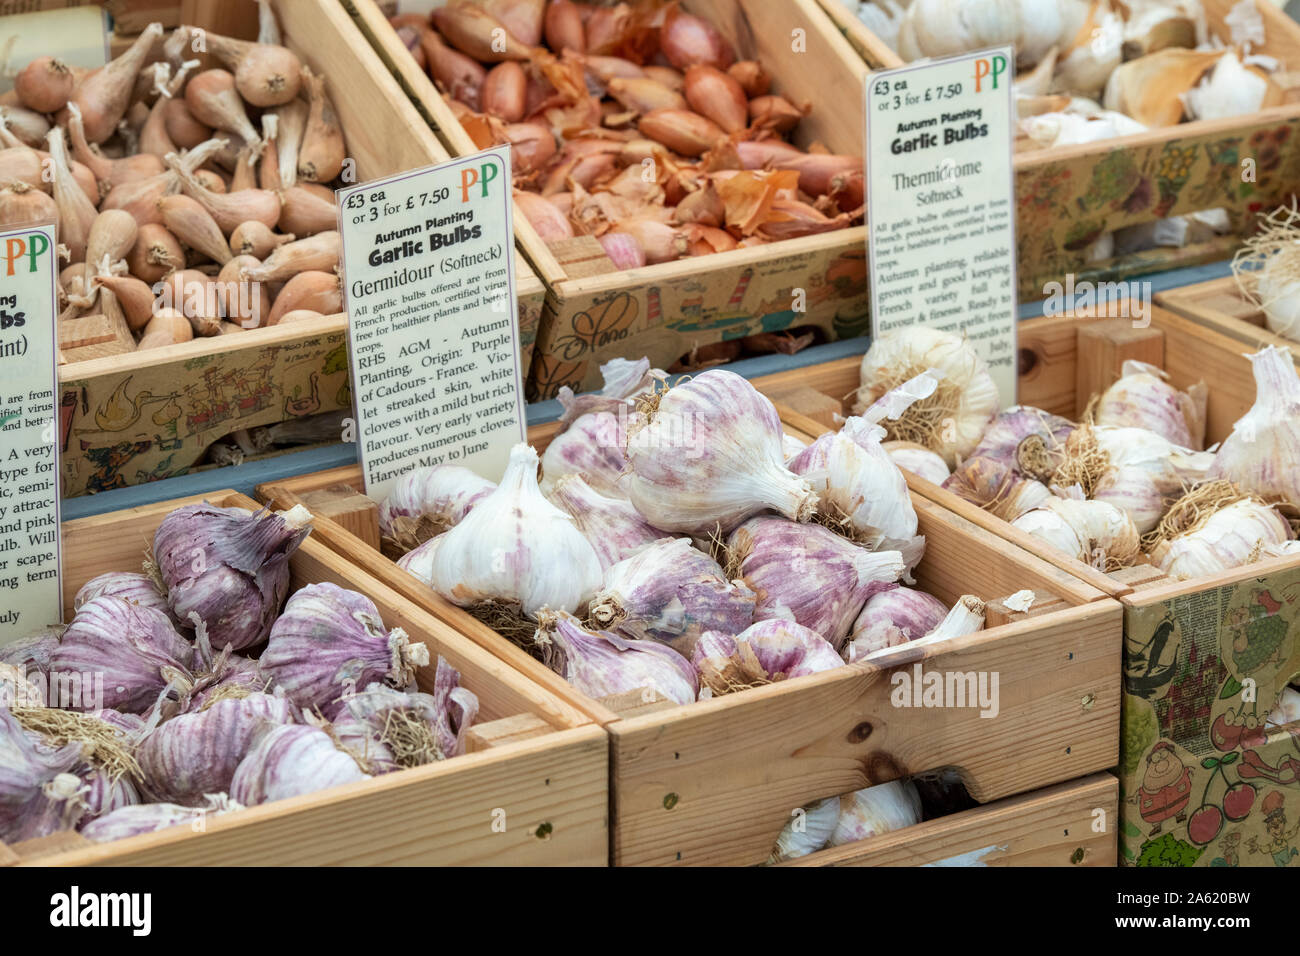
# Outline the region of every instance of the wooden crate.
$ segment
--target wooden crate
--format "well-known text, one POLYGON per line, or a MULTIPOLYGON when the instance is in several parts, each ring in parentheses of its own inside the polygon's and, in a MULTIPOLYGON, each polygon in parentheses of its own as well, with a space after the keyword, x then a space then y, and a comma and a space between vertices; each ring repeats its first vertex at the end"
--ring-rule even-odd
MULTIPOLYGON (((352 407, 346 347, 346 316, 340 313, 306 329, 299 325, 265 328, 155 349, 70 363, 60 368, 63 495, 73 497, 178 476, 196 465, 213 442, 234 431, 352 407)), ((288 44, 312 67, 325 75, 360 178, 371 179, 448 160, 449 156, 335 0, 280 0, 275 4, 288 44)), ((215 30, 255 36, 256 4, 189 0, 180 7, 186 22, 215 30)), ((520 258, 517 284, 523 367, 526 373, 544 302, 544 287, 520 258)))
POLYGON ((849 845, 824 850, 777 865, 782 867, 917 866, 1114 867, 1117 861, 1118 780, 1109 773, 1102 773, 925 822, 849 845))
MULTIPOLYGON (((317 519, 315 537, 602 725, 611 734, 611 856, 616 865, 744 865, 764 862, 792 809, 808 802, 930 769, 957 767, 975 799, 987 802, 1105 769, 1117 761, 1120 605, 1060 569, 1016 549, 916 494, 912 495, 928 551, 916 574, 920 586, 951 604, 964 592, 995 600, 1027 587, 1045 595, 1039 611, 968 637, 925 648, 904 648, 875 665, 860 663, 811 676, 684 706, 590 699, 468 614, 447 603, 376 550, 375 504, 363 502, 354 515, 317 519), (1001 717, 983 720, 970 709, 898 710, 890 703, 895 673, 913 674, 915 665, 926 670, 999 673, 1001 717)), ((323 489, 362 488, 359 467, 337 469, 262 486, 258 497, 285 508, 323 489)), ((558 429, 550 424, 530 429, 530 442, 542 451, 558 429)))
MULTIPOLYGON (((1026 302, 1045 297, 1044 284, 1071 273, 1079 280, 1100 281, 1225 259, 1251 230, 1255 214, 1288 199, 1300 177, 1300 103, 1292 102, 1248 116, 1190 123, 1097 143, 1021 152, 1015 156, 1019 295, 1026 302), (1087 250, 1100 235, 1120 228, 1213 208, 1225 208, 1231 217, 1233 234, 1180 249, 1157 249, 1100 262, 1087 262, 1087 250), (1254 161, 1254 181, 1244 180, 1243 165, 1248 160, 1254 161)), ((904 62, 838 0, 820 0, 821 7, 872 69, 899 67, 904 62)), ((1300 68, 1300 27, 1272 3, 1262 0, 1256 4, 1266 25, 1266 44, 1254 51, 1276 57, 1294 71, 1300 68)), ((1229 34, 1223 20, 1237 0, 1205 0, 1204 6, 1212 33, 1227 40, 1229 34)))
MULTIPOLYGON (((364 574, 312 535, 291 560, 291 592, 311 583, 331 583, 363 593, 374 601, 386 626, 400 628, 461 672, 461 684, 477 694, 481 707, 475 729, 484 749, 430 765, 208 819, 202 834, 186 826, 106 844, 93 844, 73 833, 0 847, 0 862, 51 865, 470 865, 605 865, 607 861, 607 745, 605 733, 581 712, 527 680, 388 587, 364 574)), ((160 521, 175 508, 207 500, 217 506, 259 507, 235 492, 223 491, 64 523, 64 612, 71 621, 71 600, 84 582, 106 571, 137 569, 160 521)), ((422 689, 430 688, 435 667, 427 666, 417 676, 422 689)))
POLYGON ((1223 278, 1176 288, 1157 294, 1154 300, 1166 309, 1239 341, 1243 348, 1257 349, 1270 345, 1286 348, 1300 361, 1300 343, 1274 333, 1268 329, 1262 309, 1243 293, 1235 277, 1230 276, 1223 278))
MULTIPOLYGON (((1177 582, 1153 568, 1102 574, 932 484, 909 474, 909 486, 917 493, 1118 599, 1123 606, 1125 679, 1120 850, 1124 862, 1157 865, 1216 865, 1214 859, 1229 859, 1234 840, 1242 863, 1268 865, 1269 855, 1246 852, 1249 838, 1264 839, 1262 800, 1276 790, 1290 820, 1300 816, 1300 764, 1294 757, 1295 740, 1287 731, 1242 740, 1231 727, 1235 722, 1262 721, 1300 665, 1300 560, 1293 556, 1269 560, 1204 579, 1177 582), (1181 821, 1177 810, 1153 833, 1161 811, 1141 803, 1148 762, 1164 751, 1186 771, 1191 798, 1221 804, 1228 786, 1256 785, 1255 810, 1211 841, 1229 840, 1213 852, 1191 841, 1188 827, 1195 804, 1181 821), (1251 642, 1275 639, 1274 629, 1285 633, 1269 660, 1255 662, 1251 642), (1247 763, 1259 766, 1257 776, 1238 776, 1247 763)), ((1020 323, 1020 401, 1066 417, 1076 416, 1090 396, 1079 389, 1080 376, 1102 389, 1117 376, 1127 347, 1156 360, 1180 389, 1202 380, 1210 384, 1206 443, 1221 441, 1254 402, 1255 386, 1242 342, 1156 307, 1143 337, 1123 336, 1125 347, 1107 350, 1106 365, 1096 360, 1104 338, 1096 318, 1043 318, 1020 323), (1146 351, 1155 339, 1159 355, 1146 351)), ((807 388, 838 401, 857 389, 859 359, 853 358, 771 377, 763 388, 781 407, 782 397, 807 388)), ((813 432, 827 427, 785 404, 782 419, 813 432)), ((1164 771, 1181 773, 1172 762, 1164 771)))
MULTIPOLYGON (((543 242, 522 214, 515 213, 516 236, 549 289, 529 386, 529 400, 550 399, 566 384, 581 391, 600 387, 599 364, 613 357, 648 355, 657 367, 666 368, 698 346, 801 326, 817 326, 828 337, 852 337, 870 330, 864 226, 759 247, 617 272, 605 256, 596 257, 601 274, 592 274, 590 253, 582 255, 582 264, 567 263, 543 242), (797 309, 800 289, 805 309, 797 309)), ((864 143, 861 91, 865 70, 859 58, 809 0, 684 0, 683 8, 709 19, 732 41, 741 57, 758 58, 773 76, 774 90, 797 102, 812 102, 813 111, 797 128, 796 142, 803 147, 819 141, 834 153, 861 154, 864 143), (797 30, 807 52, 794 52, 797 30), (827 95, 848 97, 849 109, 827 95)), ((348 0, 362 29, 454 156, 477 151, 429 77, 417 66, 373 0, 348 0)))

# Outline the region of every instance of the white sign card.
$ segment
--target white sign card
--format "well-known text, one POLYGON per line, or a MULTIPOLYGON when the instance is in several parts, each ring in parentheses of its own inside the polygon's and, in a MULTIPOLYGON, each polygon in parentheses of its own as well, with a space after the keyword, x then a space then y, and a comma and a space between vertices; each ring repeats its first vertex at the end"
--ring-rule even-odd
POLYGON ((56 323, 56 232, 53 225, 36 225, 0 232, 0 645, 31 635, 48 625, 62 622, 60 505, 56 403, 58 377, 56 323))
POLYGON ((357 419, 357 436, 368 495, 381 501, 398 479, 415 468, 454 463, 495 481, 503 475, 511 446, 526 439, 519 355, 512 218, 512 175, 508 148, 496 148, 449 162, 339 191, 345 297, 349 321, 349 351, 357 419))
POLYGON ((12 90, 17 71, 39 56, 50 55, 73 67, 95 69, 104 66, 109 60, 109 44, 108 13, 98 3, 70 8, 29 12, 32 4, 7 0, 0 0, 0 50, 4 50, 4 61, 10 65, 10 71, 0 71, 0 93, 12 90))
POLYGON ((1017 301, 1013 149, 1015 112, 1013 106, 1014 56, 1010 47, 869 74, 867 81, 867 124, 868 230, 873 336, 916 324, 966 335, 989 367, 1005 408, 1015 403, 1017 367, 1016 329, 1017 301))

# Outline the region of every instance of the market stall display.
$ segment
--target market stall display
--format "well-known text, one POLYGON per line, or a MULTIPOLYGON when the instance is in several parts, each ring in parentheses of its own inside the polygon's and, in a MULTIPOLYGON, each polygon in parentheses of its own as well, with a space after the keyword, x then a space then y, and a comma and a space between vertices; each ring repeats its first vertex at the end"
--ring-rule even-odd
MULTIPOLYGON (((1274 350, 1247 357, 1238 342, 1149 305, 1149 322, 1075 315, 1021 322, 1020 408, 995 416, 996 408, 980 412, 987 425, 965 450, 944 487, 909 475, 911 489, 1109 593, 1124 605, 1125 679, 1120 857, 1131 864, 1211 865, 1226 843, 1272 840, 1266 797, 1280 804, 1291 781, 1288 730, 1264 731, 1265 719, 1300 668, 1300 655, 1285 637, 1293 610, 1288 594, 1298 577, 1289 507, 1269 504, 1289 496, 1260 482, 1253 466, 1278 445, 1269 436, 1291 418, 1268 410, 1297 388, 1289 353, 1274 350), (1094 424, 1119 409, 1174 428, 1203 423, 1205 452, 1172 448, 1168 440, 1144 430, 1136 455, 1124 455, 1106 436, 1133 426, 1094 424), (1087 438, 1091 461, 1107 467, 1090 479, 1073 454, 1087 438), (1080 482, 1084 497, 1060 486, 1066 477, 1080 482), (1179 799, 1165 802, 1163 781, 1178 789, 1179 799), (1177 460, 1180 474, 1166 486, 1163 475, 1177 460), (1150 499, 1160 502, 1154 516, 1143 511, 1150 499), (1005 468, 990 467, 993 454, 1002 454, 1005 468), (1144 393, 1162 401, 1134 401, 1144 393)), ((856 401, 870 357, 775 377, 771 390, 813 387, 826 399, 856 401)), ((783 420, 813 430, 836 427, 787 408, 783 420)), ((1245 862, 1268 863, 1267 853, 1245 862)))
MULTIPOLYGON (((741 438, 741 444, 777 442, 769 493, 790 496, 789 518, 748 518, 766 505, 728 506, 754 480, 737 473, 734 487, 688 506, 689 493, 661 498, 648 486, 628 500, 611 498, 608 484, 585 496, 629 535, 632 507, 657 523, 698 530, 706 509, 739 547, 732 576, 679 530, 601 571, 601 557, 569 527, 536 485, 536 452, 541 452, 543 483, 567 486, 581 473, 592 488, 622 468, 622 454, 591 408, 603 408, 615 432, 620 395, 637 392, 640 375, 618 376, 616 365, 607 370, 624 384, 603 398, 576 397, 571 428, 535 426, 503 484, 491 490, 463 475, 445 474, 448 484, 416 478, 421 494, 380 503, 364 498, 358 469, 340 469, 261 487, 258 494, 278 507, 302 503, 318 515, 317 537, 533 679, 589 714, 610 733, 613 789, 612 857, 615 864, 762 863, 795 807, 928 769, 959 766, 970 794, 983 803, 1099 770, 1115 759, 1112 703, 1118 701, 1118 607, 1067 574, 1017 551, 906 491, 894 506, 916 514, 904 551, 869 550, 820 524, 799 523, 812 483, 782 468, 772 409, 731 372, 708 372, 691 380, 700 388, 731 390, 755 416, 732 425, 766 438, 741 438), (940 602, 949 627, 974 617, 974 624, 946 631, 942 623, 921 625, 933 639, 909 648, 889 629, 857 657, 849 640, 866 596, 873 567, 883 590, 911 562, 917 588, 940 602), (971 707, 898 710, 882 674, 917 671, 999 673, 1000 720, 984 720, 971 707), (634 582, 674 581, 661 562, 699 564, 699 600, 719 633, 710 635, 690 612, 666 615, 661 628, 636 624, 656 615, 654 595, 634 582), (501 517, 520 548, 572 547, 576 559, 559 566, 493 561, 514 547, 491 543, 501 517), (838 575, 837 601, 801 600, 800 581, 838 575), (501 606, 504 598, 528 606, 548 595, 557 607, 530 622, 501 606), (995 754, 997 738, 1034 740, 1012 767, 995 754), (530 521, 511 531, 509 498, 531 502, 517 510, 554 529, 532 533, 530 521), (795 576, 778 568, 784 534, 804 541, 789 554, 804 570, 795 576), (727 619, 728 607, 746 601, 753 594, 752 624, 727 619), (496 596, 497 604, 470 613, 456 606, 496 596), (762 600, 744 579, 782 588, 762 600), (586 619, 587 585, 604 584, 586 619), (781 601, 806 624, 781 622, 781 601), (453 548, 470 550, 460 561, 441 561, 453 548), (443 598, 420 575, 440 576, 443 598), (619 631, 602 633, 597 613, 619 631), (528 567, 526 583, 508 570, 528 567), (605 667, 601 657, 630 658, 605 667)), ((679 385, 654 399, 665 414, 692 401, 692 387, 679 385)), ((810 438, 787 428, 792 453, 810 438)), ((699 405, 702 431, 717 416, 699 405)), ((645 433, 643 449, 669 448, 645 433)))
MULTIPOLYGON (((183 474, 201 461, 211 443, 233 432, 351 407, 340 286, 332 264, 337 258, 337 218, 332 191, 315 179, 366 179, 445 160, 448 156, 338 5, 287 0, 274 5, 287 47, 270 47, 287 66, 270 65, 271 86, 285 83, 297 63, 299 94, 278 106, 252 107, 239 90, 240 65, 262 48, 221 38, 210 19, 200 19, 202 42, 189 26, 162 37, 157 29, 135 38, 131 58, 114 60, 113 87, 127 118, 142 125, 115 134, 116 121, 92 132, 85 111, 67 111, 68 143, 59 124, 49 131, 52 154, 88 159, 84 184, 60 176, 46 204, 81 233, 64 281, 70 300, 60 323, 62 480, 65 497, 99 492, 183 474), (190 115, 189 99, 216 104, 207 124, 190 115), (139 143, 140 154, 109 159, 115 145, 139 143), (239 149, 244 138, 260 141, 266 134, 274 146, 239 149), (211 58, 192 50, 212 40, 211 58), (101 133, 106 149, 91 148, 101 133)), ((531 345, 542 308, 543 288, 520 261, 519 291, 521 342, 531 345)), ((248 3, 239 36, 258 34, 257 6, 248 3)), ((44 194, 41 187, 10 186, 18 203, 44 194)), ((19 165, 37 155, 19 142, 6 153, 19 165)))
POLYGON ((0 709, 2 745, 26 772, 5 782, 31 799, 6 798, 0 860, 49 864, 196 864, 487 863, 604 865, 607 855, 606 735, 580 712, 537 687, 309 537, 302 511, 279 516, 232 492, 70 522, 64 526, 66 630, 0 649, 0 661, 26 675, 25 685, 5 677, 6 702, 0 709))
POLYGON ((1041 298, 1046 284, 1068 273, 1089 281, 1223 259, 1251 232, 1253 213, 1287 199, 1300 171, 1296 139, 1300 114, 1292 79, 1300 57, 1300 26, 1266 0, 1242 5, 1230 0, 1121 4, 1058 0, 997 3, 974 0, 964 20, 954 19, 945 0, 821 0, 821 6, 872 68, 898 67, 916 56, 936 56, 1010 43, 1018 52, 1017 100, 1025 133, 1015 157, 1019 247, 1018 280, 1022 299, 1041 298))
POLYGON ((550 291, 529 386, 529 399, 549 399, 565 386, 583 390, 599 387, 599 366, 610 358, 648 355, 659 367, 700 368, 756 351, 790 351, 813 341, 862 334, 868 329, 864 231, 860 224, 863 125, 860 109, 819 108, 827 89, 860 90, 864 66, 809 0, 773 3, 700 0, 656 6, 649 20, 626 4, 596 15, 588 4, 558 5, 583 26, 569 35, 555 24, 498 58, 533 71, 523 121, 507 122, 515 107, 486 116, 481 94, 494 98, 501 78, 526 72, 491 62, 493 85, 483 88, 485 66, 463 60, 473 41, 457 31, 456 3, 422 23, 405 15, 391 25, 372 0, 353 3, 359 24, 454 155, 465 155, 504 137, 521 137, 514 150, 537 166, 517 165, 516 235, 550 291), (444 43, 430 28, 440 25, 454 34, 444 43), (442 70, 432 79, 415 57, 442 70), (561 91, 539 103, 551 82, 561 91), (571 174, 580 187, 571 191, 564 181, 571 174), (457 64, 473 82, 460 84, 457 64), (531 50, 545 39, 551 52, 531 50), (797 184, 781 175, 798 170, 797 184), (678 131, 695 128, 691 142, 678 131))

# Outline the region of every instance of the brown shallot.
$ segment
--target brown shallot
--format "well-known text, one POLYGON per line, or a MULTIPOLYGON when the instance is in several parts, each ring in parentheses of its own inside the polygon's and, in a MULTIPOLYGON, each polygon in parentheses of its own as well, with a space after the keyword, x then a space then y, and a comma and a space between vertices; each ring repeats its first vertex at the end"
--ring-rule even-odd
POLYGON ((53 196, 58 209, 59 241, 71 252, 71 262, 84 261, 90 229, 98 213, 94 202, 76 181, 68 164, 68 157, 62 129, 55 126, 48 135, 49 152, 53 165, 53 196))
POLYGON ((150 283, 133 275, 107 275, 99 273, 92 280, 92 288, 101 287, 111 293, 116 299, 131 331, 137 333, 144 329, 153 317, 155 299, 150 283))
POLYGON ((7 227, 22 224, 44 222, 58 219, 58 207, 51 196, 25 182, 14 180, 0 182, 0 225, 7 227))
POLYGON ((243 279, 264 282, 285 281, 300 272, 311 271, 328 272, 338 267, 342 248, 341 235, 338 231, 326 231, 305 239, 287 243, 276 248, 265 261, 242 270, 239 276, 243 279))
POLYGON ((60 59, 48 55, 36 58, 20 71, 14 81, 14 90, 24 106, 38 113, 53 114, 63 109, 67 104, 75 89, 75 77, 70 67, 60 59))
POLYGON ((184 252, 179 240, 174 236, 160 222, 140 225, 135 244, 125 258, 131 274, 148 283, 160 281, 168 274, 182 267, 184 263, 184 252))
POLYGON ((337 274, 310 271, 299 273, 287 282, 276 297, 266 324, 272 326, 277 324, 282 316, 290 312, 307 309, 325 314, 337 314, 343 309, 341 283, 337 274))
POLYGON ((161 219, 167 230, 187 245, 221 265, 225 264, 232 256, 226 237, 206 208, 192 197, 185 195, 169 195, 157 201, 161 219))
POLYGON ((261 108, 283 105, 297 98, 301 85, 302 64, 297 55, 283 46, 239 40, 207 32, 205 39, 209 51, 233 73, 235 86, 242 98, 250 105, 261 108))
POLYGON ((193 117, 203 124, 214 129, 236 134, 246 143, 254 143, 260 140, 258 132, 249 119, 232 74, 223 69, 211 69, 194 76, 186 86, 184 101, 193 117))
POLYGON ((344 141, 337 115, 326 91, 324 77, 316 75, 304 67, 303 75, 310 107, 309 113, 298 158, 298 176, 310 182, 329 182, 341 173, 346 158, 344 141))
POLYGON ((151 23, 125 52, 102 67, 88 74, 78 82, 68 102, 78 105, 83 116, 86 138, 92 143, 103 143, 115 133, 119 122, 126 113, 137 76, 151 53, 155 42, 164 32, 160 23, 151 23))
POLYGON ((262 261, 276 248, 296 238, 294 234, 277 234, 263 222, 253 220, 242 223, 231 232, 228 243, 234 256, 251 256, 262 261))
POLYGON ((431 15, 432 22, 447 42, 462 53, 482 62, 496 63, 505 60, 529 60, 533 49, 513 35, 499 20, 482 8, 460 0, 455 0, 451 4, 435 9, 431 15))
POLYGON ((146 328, 136 347, 140 350, 164 347, 193 340, 193 331, 190 321, 179 311, 167 308, 156 311, 146 328))

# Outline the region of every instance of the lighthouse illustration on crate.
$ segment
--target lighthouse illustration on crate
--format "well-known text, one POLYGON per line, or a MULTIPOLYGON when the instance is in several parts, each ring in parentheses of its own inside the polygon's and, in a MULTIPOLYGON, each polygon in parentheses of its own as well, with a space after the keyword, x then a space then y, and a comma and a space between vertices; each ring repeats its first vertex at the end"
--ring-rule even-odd
MULTIPOLYGON (((756 317, 744 308, 744 301, 753 277, 753 268, 746 268, 741 275, 725 307, 719 310, 706 312, 703 297, 705 287, 697 282, 684 287, 695 294, 682 300, 680 307, 681 318, 667 324, 674 330, 685 332, 709 331, 747 325, 756 317)), ((649 327, 654 327, 661 312, 658 287, 651 287, 648 292, 647 322, 649 327)))

